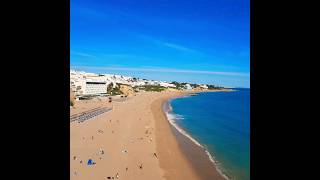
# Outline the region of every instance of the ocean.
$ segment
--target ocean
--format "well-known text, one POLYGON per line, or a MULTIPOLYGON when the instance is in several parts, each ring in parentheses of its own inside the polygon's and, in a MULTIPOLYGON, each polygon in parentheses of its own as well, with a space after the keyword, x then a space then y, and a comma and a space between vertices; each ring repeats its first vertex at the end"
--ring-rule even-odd
POLYGON ((180 131, 190 137, 195 143, 204 147, 208 152, 210 157, 218 164, 219 168, 229 179, 242 180, 250 180, 250 89, 243 89, 245 88, 232 92, 209 92, 199 93, 194 96, 188 96, 174 99, 169 102, 171 111, 167 113, 169 121, 177 126, 180 131))

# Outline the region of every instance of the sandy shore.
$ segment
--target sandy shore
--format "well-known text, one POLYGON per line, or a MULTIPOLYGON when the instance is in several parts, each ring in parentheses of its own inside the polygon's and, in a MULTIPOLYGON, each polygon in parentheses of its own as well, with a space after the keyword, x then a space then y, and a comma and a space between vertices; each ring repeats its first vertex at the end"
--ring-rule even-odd
POLYGON ((71 179, 95 180, 106 179, 128 179, 154 180, 158 179, 177 180, 183 179, 186 180, 209 179, 223 179, 212 165, 206 164, 208 157, 206 160, 201 148, 197 147, 175 130, 168 122, 162 108, 163 103, 172 98, 184 95, 186 93, 176 92, 146 92, 129 98, 125 101, 108 103, 102 100, 93 102, 79 103, 75 109, 71 109, 71 114, 77 113, 97 107, 113 107, 112 111, 103 114, 94 118, 81 123, 74 122, 70 123, 70 175, 71 179), (93 159, 94 165, 86 165, 89 159, 93 159), (194 159, 204 159, 195 163, 194 159))

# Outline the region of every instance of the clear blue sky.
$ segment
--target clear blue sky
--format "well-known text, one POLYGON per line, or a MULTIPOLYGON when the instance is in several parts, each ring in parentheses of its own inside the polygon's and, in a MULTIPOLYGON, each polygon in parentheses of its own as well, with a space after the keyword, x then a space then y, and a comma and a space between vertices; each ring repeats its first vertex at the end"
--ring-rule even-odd
POLYGON ((133 76, 150 79, 159 80, 215 84, 236 87, 250 87, 250 0, 71 0, 71 43, 70 51, 71 68, 90 72, 103 73, 113 73, 133 76))

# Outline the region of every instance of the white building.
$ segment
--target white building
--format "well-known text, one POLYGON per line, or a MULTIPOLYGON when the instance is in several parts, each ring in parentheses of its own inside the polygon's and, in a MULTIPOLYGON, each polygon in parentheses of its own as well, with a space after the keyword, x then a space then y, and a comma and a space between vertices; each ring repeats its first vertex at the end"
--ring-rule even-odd
POLYGON ((208 86, 206 84, 203 84, 199 86, 204 89, 208 89, 208 86))
POLYGON ((70 87, 73 91, 75 94, 76 95, 80 95, 84 94, 85 82, 86 82, 84 76, 83 78, 82 74, 76 73, 70 73, 70 87))
POLYGON ((95 95, 106 94, 107 92, 107 85, 111 83, 111 81, 107 78, 104 76, 100 76, 96 74, 92 73, 88 73, 70 70, 70 88, 74 91, 77 96, 88 95, 95 95))
POLYGON ((176 86, 176 85, 165 82, 160 82, 160 86, 167 87, 175 88, 176 86))
POLYGON ((145 85, 145 82, 143 81, 138 81, 137 82, 133 82, 130 84, 134 87, 135 86, 141 86, 145 85))
POLYGON ((192 90, 192 88, 190 84, 186 84, 185 87, 186 90, 192 90))
POLYGON ((113 88, 115 88, 117 83, 120 84, 124 84, 129 85, 133 87, 137 86, 152 85, 159 85, 165 87, 170 87, 175 89, 176 85, 168 83, 164 81, 158 81, 135 78, 134 78, 130 76, 126 76, 110 74, 102 74, 88 73, 81 71, 77 71, 71 70, 70 73, 70 88, 75 92, 76 96, 89 95, 93 95, 106 94, 108 85, 111 83, 113 84, 113 88))
POLYGON ((106 94, 107 92, 107 86, 106 82, 102 82, 88 81, 87 80, 85 88, 85 92, 84 95, 91 95, 106 94))

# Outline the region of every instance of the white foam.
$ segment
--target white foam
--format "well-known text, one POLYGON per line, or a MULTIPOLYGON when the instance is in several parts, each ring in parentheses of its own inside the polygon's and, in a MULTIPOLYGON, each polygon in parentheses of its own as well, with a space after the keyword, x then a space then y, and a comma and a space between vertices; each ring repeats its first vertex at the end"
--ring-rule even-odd
MULTIPOLYGON (((172 107, 170 103, 171 100, 169 100, 166 105, 167 108, 163 108, 169 122, 175 129, 183 135, 188 138, 194 143, 198 146, 204 149, 211 162, 212 162, 217 170, 224 178, 228 180, 230 179, 227 175, 223 173, 221 169, 220 164, 214 157, 214 156, 210 154, 208 150, 197 141, 185 131, 180 127, 177 125, 176 121, 179 120, 184 119, 183 116, 178 114, 174 114, 172 111, 172 107)), ((186 97, 188 97, 187 95, 186 97)))

